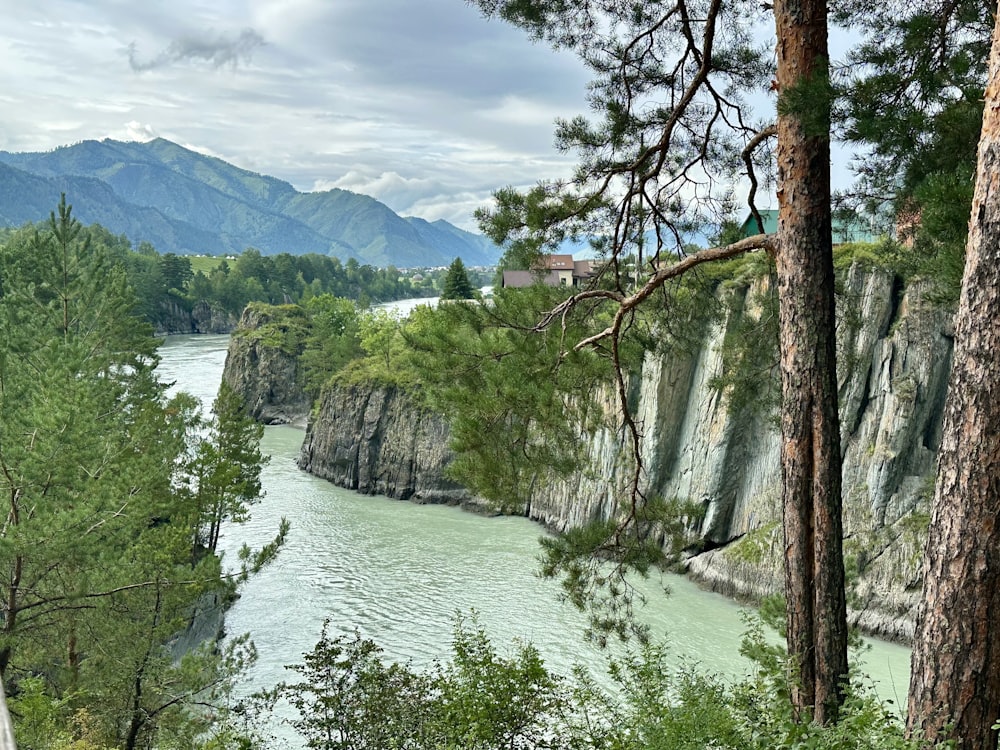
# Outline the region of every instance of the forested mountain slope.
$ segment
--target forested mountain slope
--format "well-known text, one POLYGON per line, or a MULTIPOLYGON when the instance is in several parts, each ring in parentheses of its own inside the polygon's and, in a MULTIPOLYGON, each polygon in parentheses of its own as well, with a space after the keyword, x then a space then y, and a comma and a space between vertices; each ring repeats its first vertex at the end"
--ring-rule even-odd
POLYGON ((301 193, 285 181, 254 173, 161 139, 143 142, 87 141, 41 153, 0 153, 0 224, 15 226, 35 220, 65 192, 83 223, 100 223, 115 234, 126 234, 132 242, 148 241, 162 253, 193 254, 237 254, 252 246, 267 254, 286 252, 293 254, 319 253, 381 266, 441 266, 460 256, 470 265, 494 264, 500 252, 490 241, 441 221, 432 224, 420 219, 404 218, 371 197, 336 189, 318 193, 301 193))

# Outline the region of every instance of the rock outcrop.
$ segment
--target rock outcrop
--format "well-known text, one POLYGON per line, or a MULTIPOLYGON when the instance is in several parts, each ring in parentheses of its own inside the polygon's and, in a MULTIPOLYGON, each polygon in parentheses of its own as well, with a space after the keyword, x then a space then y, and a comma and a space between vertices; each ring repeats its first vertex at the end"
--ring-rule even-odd
MULTIPOLYGON (((853 267, 843 281, 838 329, 839 384, 842 426, 845 550, 851 619, 869 633, 907 641, 920 592, 920 564, 952 350, 951 312, 929 302, 927 290, 919 283, 904 290, 892 274, 853 267)), ((739 322, 732 318, 711 330, 696 354, 667 359, 648 357, 637 385, 636 413, 644 433, 642 448, 648 493, 700 503, 705 511, 699 532, 707 551, 686 561, 691 576, 722 594, 753 599, 781 590, 783 577, 780 519, 780 436, 772 414, 765 408, 732 408, 726 393, 712 387, 724 364, 720 353, 727 328, 739 322)), ((627 479, 620 459, 625 445, 618 434, 605 431, 591 439, 590 470, 540 489, 530 499, 531 515, 557 529, 617 514, 616 494, 627 479)))
POLYGON ((365 385, 336 386, 325 389, 315 418, 310 421, 299 460, 300 468, 340 486, 367 494, 377 494, 415 502, 457 504, 479 509, 485 507, 464 488, 445 476, 445 469, 454 456, 448 446, 449 436, 447 422, 439 415, 419 406, 411 396, 395 386, 365 385))
POLYGON ((223 334, 232 332, 237 328, 238 320, 234 315, 213 307, 204 300, 197 303, 189 310, 177 300, 168 299, 161 303, 155 327, 157 335, 181 334, 223 334))
POLYGON ((286 323, 283 317, 290 313, 286 309, 252 305, 246 308, 230 342, 223 374, 223 381, 244 397, 249 414, 255 419, 266 424, 305 424, 311 409, 311 400, 301 385, 298 366, 299 345, 287 342, 282 335, 286 323))

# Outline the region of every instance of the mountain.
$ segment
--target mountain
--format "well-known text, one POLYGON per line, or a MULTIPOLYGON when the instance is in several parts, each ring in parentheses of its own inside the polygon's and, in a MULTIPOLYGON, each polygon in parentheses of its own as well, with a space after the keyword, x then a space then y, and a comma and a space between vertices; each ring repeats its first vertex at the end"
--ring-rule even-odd
POLYGON ((145 143, 108 140, 87 141, 46 152, 0 152, 0 225, 16 226, 44 218, 58 202, 60 193, 65 192, 76 216, 85 224, 98 223, 136 243, 145 239, 162 253, 193 254, 237 254, 252 246, 267 254, 286 252, 294 254, 321 253, 379 266, 443 266, 460 256, 467 265, 492 265, 501 253, 489 240, 444 222, 401 217, 372 197, 337 189, 303 194, 285 181, 241 169, 218 158, 203 155, 161 138, 145 143))

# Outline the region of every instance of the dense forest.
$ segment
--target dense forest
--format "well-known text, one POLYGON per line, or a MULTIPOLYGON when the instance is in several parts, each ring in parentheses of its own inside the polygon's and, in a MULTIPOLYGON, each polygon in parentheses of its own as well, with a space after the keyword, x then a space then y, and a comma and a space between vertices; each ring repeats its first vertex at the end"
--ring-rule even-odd
MULTIPOLYGON (((114 235, 98 224, 81 228, 81 238, 121 265, 138 301, 138 310, 157 331, 175 333, 191 332, 191 324, 181 325, 197 306, 205 307, 223 321, 231 321, 222 329, 231 329, 246 305, 252 302, 275 304, 298 303, 324 294, 354 301, 361 309, 377 303, 409 298, 438 296, 445 291, 446 268, 435 268, 402 272, 391 266, 380 268, 360 264, 353 257, 344 263, 335 257, 314 254, 298 255, 287 254, 263 255, 252 247, 235 257, 181 256, 170 253, 160 254, 150 243, 142 242, 135 248, 125 235, 114 235)), ((28 242, 38 228, 28 226, 2 232, 6 242, 15 245, 28 242)), ((489 281, 488 274, 473 274, 479 284, 489 281)))
POLYGON ((133 748, 187 746, 206 728, 206 715, 192 709, 218 700, 253 657, 252 644, 237 636, 222 650, 213 642, 186 644, 185 632, 198 626, 219 629, 223 610, 241 583, 274 556, 287 528, 276 529, 273 544, 246 552, 236 570, 224 570, 214 550, 221 522, 239 522, 260 495, 260 427, 248 419, 234 393, 220 392, 212 418, 203 415, 191 396, 170 396, 156 374, 157 354, 151 326, 135 314, 139 304, 119 258, 82 228, 63 201, 46 226, 16 233, 0 246, 0 328, 3 332, 0 367, 0 480, 6 515, 0 546, 0 669, 21 748, 133 748))

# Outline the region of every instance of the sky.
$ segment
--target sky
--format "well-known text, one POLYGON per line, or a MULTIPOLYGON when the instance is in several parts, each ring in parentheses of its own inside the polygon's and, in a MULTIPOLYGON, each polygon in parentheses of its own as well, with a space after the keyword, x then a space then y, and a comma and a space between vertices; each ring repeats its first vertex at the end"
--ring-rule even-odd
MULTIPOLYGON (((493 191, 508 185, 520 188, 571 174, 575 156, 555 151, 552 138, 556 119, 587 113, 587 71, 573 55, 530 40, 522 30, 487 18, 463 0, 15 0, 0 0, 0 151, 43 151, 89 139, 145 140, 161 137, 244 168, 283 179, 302 192, 340 188, 373 196, 401 215, 446 220, 475 232, 474 210, 488 203, 493 191)), ((834 157, 835 188, 847 184, 846 155, 834 157)), ((757 206, 771 206, 763 195, 757 206)))
POLYGON ((284 179, 302 191, 341 188, 373 196, 401 214, 448 221, 474 230, 473 211, 504 185, 527 187, 542 179, 568 175, 574 158, 553 149, 554 120, 585 112, 587 73, 573 56, 530 41, 521 30, 488 19, 461 0, 95 0, 0 0, 4 21, 0 41, 0 151, 40 151, 89 139, 145 140, 159 136, 250 170, 284 179))

